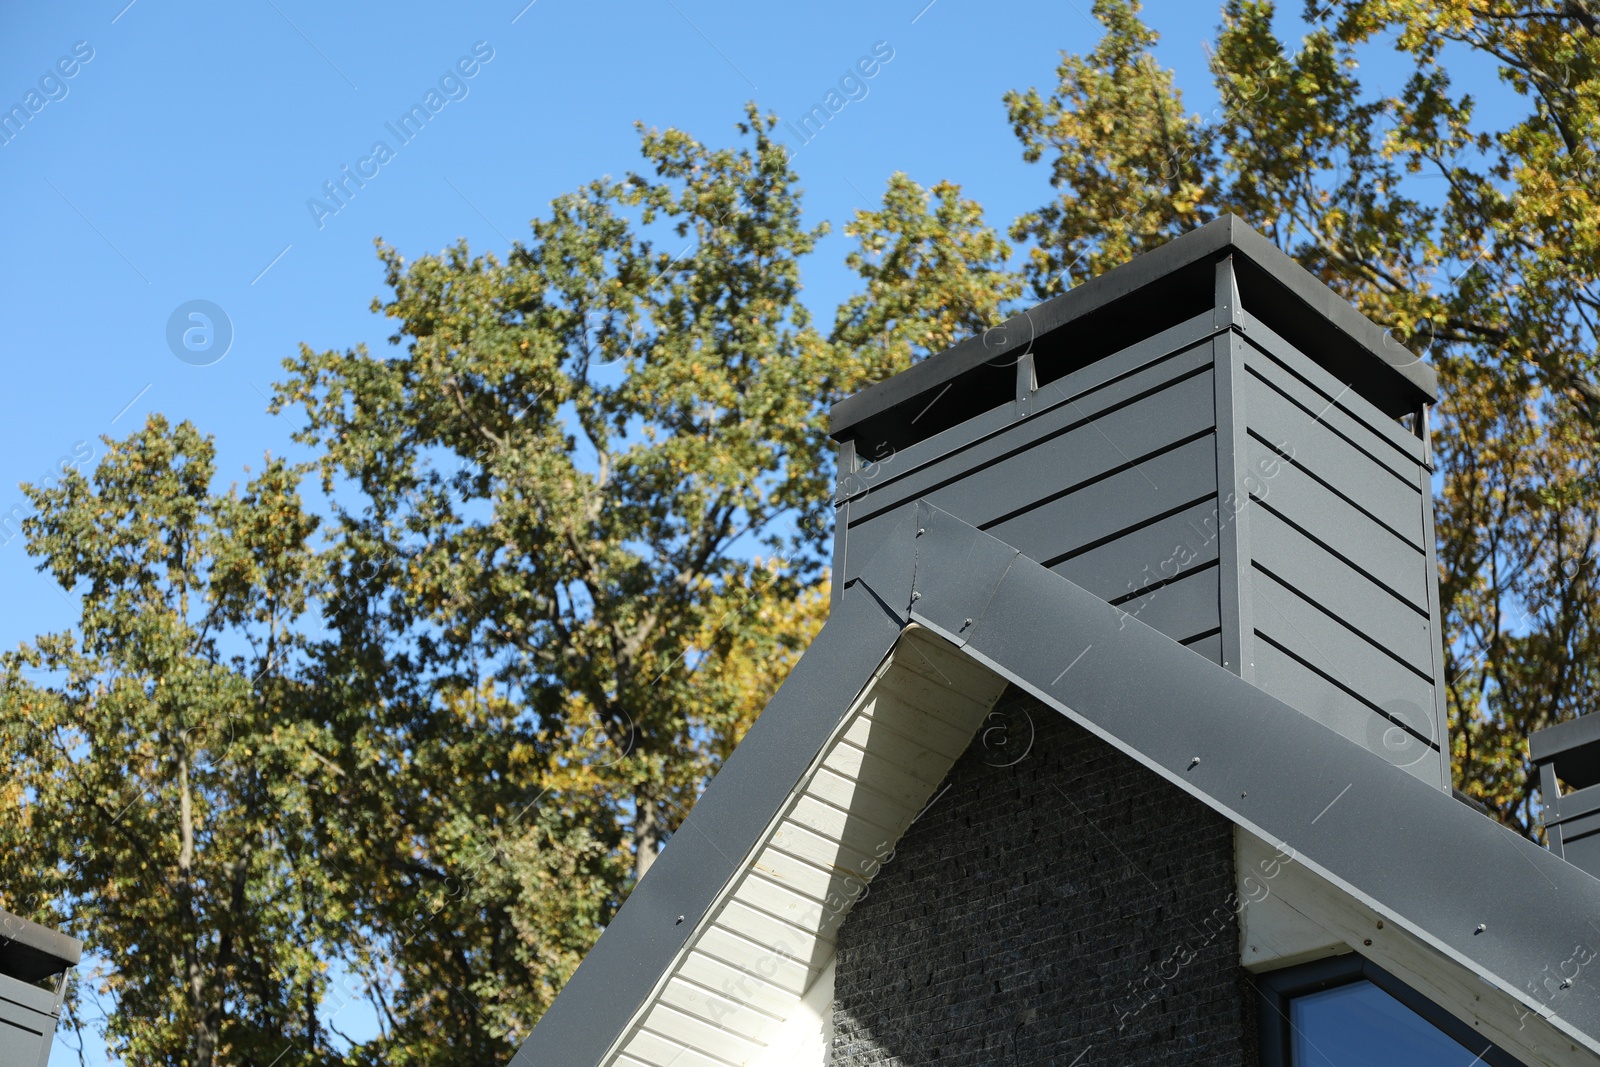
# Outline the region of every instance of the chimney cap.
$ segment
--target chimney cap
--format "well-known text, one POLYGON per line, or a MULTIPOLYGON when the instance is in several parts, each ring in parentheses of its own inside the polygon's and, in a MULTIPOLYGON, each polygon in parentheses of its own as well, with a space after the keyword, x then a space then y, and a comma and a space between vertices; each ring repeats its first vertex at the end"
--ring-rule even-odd
POLYGON ((1553 764, 1559 778, 1574 790, 1600 784, 1600 714, 1586 714, 1532 733, 1529 738, 1530 759, 1537 765, 1553 764))
MULTIPOLYGON (((1273 327, 1290 320, 1313 331, 1318 344, 1307 351, 1391 416, 1400 417, 1437 400, 1437 378, 1433 369, 1236 215, 1228 214, 1012 317, 1003 328, 969 338, 897 374, 833 404, 829 432, 837 440, 854 439, 865 422, 891 416, 891 410, 926 403, 961 377, 988 363, 1009 366, 1044 335, 1079 322, 1180 271, 1220 260, 1231 254, 1256 267, 1249 277, 1269 302, 1280 305, 1273 327)), ((1259 295, 1246 302, 1258 317, 1264 309, 1259 295)))
POLYGON ((77 964, 81 958, 82 942, 58 931, 0 910, 0 974, 25 982, 31 983, 61 972, 77 964))

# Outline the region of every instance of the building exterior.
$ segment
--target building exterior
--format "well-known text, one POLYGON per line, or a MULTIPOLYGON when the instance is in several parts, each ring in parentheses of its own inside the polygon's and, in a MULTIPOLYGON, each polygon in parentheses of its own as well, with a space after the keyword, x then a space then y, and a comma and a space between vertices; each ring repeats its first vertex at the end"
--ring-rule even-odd
MULTIPOLYGON (((518 1067, 795 1067, 951 1064, 1600 1064, 1600 882, 1583 868, 1586 843, 1563 858, 1498 826, 1450 788, 1426 413, 1436 394, 1433 371, 1236 218, 1214 222, 834 406, 841 458, 831 619, 520 1051, 518 1067)), ((1600 752, 1571 730, 1534 746, 1555 783, 1600 782, 1600 752)), ((1557 841, 1582 842, 1598 800, 1561 797, 1557 841)))
POLYGON ((0 1067, 44 1067, 48 1062, 65 990, 67 973, 80 960, 82 943, 57 931, 0 911, 0 1067))

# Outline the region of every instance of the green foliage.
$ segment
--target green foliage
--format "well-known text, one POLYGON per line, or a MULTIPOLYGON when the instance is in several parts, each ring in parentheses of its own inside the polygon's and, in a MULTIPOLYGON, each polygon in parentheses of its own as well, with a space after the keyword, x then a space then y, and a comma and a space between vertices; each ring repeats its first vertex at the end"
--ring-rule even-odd
POLYGON ((1005 102, 1025 160, 1034 163, 1051 154, 1051 186, 1064 191, 1055 200, 1017 219, 1011 229, 1013 239, 1032 242, 1026 274, 1038 298, 1056 294, 1197 226, 1210 216, 1201 206, 1215 198, 1209 178, 1214 150, 1199 118, 1185 112, 1171 72, 1160 67, 1149 52, 1158 36, 1138 18, 1138 0, 1097 0, 1093 11, 1108 30, 1096 48, 1085 58, 1063 53, 1058 89, 1044 96, 1034 89, 1006 93, 1005 102))
POLYGON ((890 177, 881 210, 859 211, 845 231, 858 239, 858 248, 847 257, 846 263, 865 283, 865 290, 839 308, 831 340, 853 352, 858 376, 865 382, 879 381, 1002 320, 1004 308, 1021 294, 1021 283, 1006 265, 1012 249, 984 222, 981 205, 960 197, 960 187, 945 181, 926 191, 901 172, 890 177))
POLYGON ((108 1031, 113 1048, 130 1062, 211 1063, 216 1056, 269 1059, 281 1051, 260 1039, 316 1006, 324 985, 315 945, 341 916, 340 895, 306 854, 304 841, 284 829, 280 812, 306 805, 326 779, 318 749, 333 746, 301 713, 308 695, 295 673, 306 644, 294 629, 322 572, 309 542, 317 523, 300 508, 295 470, 275 460, 240 493, 211 494, 213 446, 188 423, 170 427, 157 415, 139 434, 112 446, 91 479, 70 471, 55 488, 28 491, 40 514, 26 522, 30 550, 64 588, 84 585, 81 634, 48 634, 4 657, 0 712, 0 758, 14 773, 5 796, 15 815, 0 822, 7 904, 68 925, 113 964, 102 985, 119 1006, 108 1031))
POLYGON ((800 644, 787 609, 818 577, 819 508, 830 490, 821 397, 860 378, 815 331, 798 299, 801 261, 822 231, 805 227, 785 152, 769 138, 772 121, 750 110, 739 150, 713 150, 677 131, 642 133, 648 172, 562 196, 504 260, 458 247, 410 262, 381 247, 393 299, 375 306, 398 322, 396 355, 301 351, 277 404, 299 407, 326 484, 342 503, 329 559, 332 639, 321 668, 335 680, 334 714, 355 733, 388 716, 400 732, 372 765, 347 765, 343 807, 364 814, 356 868, 386 871, 368 924, 399 970, 389 1060, 469 1063, 509 1054, 662 844, 800 644), (400 792, 360 773, 399 764, 406 787, 400 792), (760 667, 739 675, 740 656, 760 667), (437 1033, 455 1034, 446 1053, 437 1033))

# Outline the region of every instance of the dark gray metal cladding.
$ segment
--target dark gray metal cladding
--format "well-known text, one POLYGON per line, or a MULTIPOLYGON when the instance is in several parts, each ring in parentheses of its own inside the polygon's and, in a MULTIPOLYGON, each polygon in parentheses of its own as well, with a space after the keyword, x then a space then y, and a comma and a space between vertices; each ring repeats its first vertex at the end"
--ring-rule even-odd
POLYGON ((919 498, 957 516, 1432 784, 1450 785, 1425 409, 1437 394, 1432 370, 1238 219, 1227 216, 835 405, 832 432, 842 443, 834 589, 857 576, 919 498))
POLYGON ((29 921, 0 910, 0 1066, 47 1064, 66 988, 66 972, 79 962, 83 943, 56 930, 29 921), (61 976, 50 990, 41 983, 56 976, 61 976))
POLYGON ((81 957, 82 945, 80 941, 58 931, 0 910, 0 974, 23 982, 34 983, 58 974, 76 965, 81 957))

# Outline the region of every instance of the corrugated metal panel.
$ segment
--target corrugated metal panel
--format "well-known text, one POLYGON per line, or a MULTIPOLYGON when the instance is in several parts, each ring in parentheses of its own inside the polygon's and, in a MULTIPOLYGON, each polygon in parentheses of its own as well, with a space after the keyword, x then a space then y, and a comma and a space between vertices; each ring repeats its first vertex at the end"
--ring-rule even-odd
POLYGON ((1361 573, 1313 539, 1292 528, 1268 509, 1260 509, 1252 519, 1254 566, 1290 586, 1358 632, 1425 675, 1432 677, 1431 633, 1425 613, 1361 573))
POLYGON ((1392 760, 1424 780, 1437 783, 1437 764, 1427 756, 1437 747, 1425 745, 1410 733, 1395 733, 1396 726, 1370 706, 1267 640, 1257 642, 1255 654, 1256 683, 1259 688, 1281 700, 1284 694, 1291 694, 1295 701, 1294 708, 1352 741, 1374 752, 1392 751, 1392 760))
POLYGON ((1446 729, 1439 684, 1432 566, 1430 476, 1423 442, 1251 316, 1242 312, 1238 322, 1244 369, 1239 394, 1247 434, 1242 463, 1255 477, 1252 512, 1241 564, 1241 593, 1247 604, 1250 677, 1257 685, 1431 783, 1447 788, 1446 729))
MULTIPOLYGON (((1408 700, 1420 709, 1432 705, 1432 678, 1404 665, 1354 631, 1258 569, 1250 577, 1256 600, 1255 622, 1256 632, 1295 652, 1300 659, 1375 706, 1382 707, 1386 700, 1408 700)), ((1437 744, 1437 736, 1428 739, 1437 744)))
POLYGON ((1019 549, 1032 560, 1047 564, 1083 545, 1098 542, 1121 531, 1133 529, 1156 516, 1193 502, 1197 496, 1215 492, 1215 446, 1212 434, 1184 442, 1095 481, 1075 486, 1068 492, 1034 503, 1031 507, 1001 521, 973 523, 1019 549))
MULTIPOLYGON (((1208 364, 1203 351, 1195 351, 1218 331, 1208 313, 1154 335, 1046 385, 1034 383, 1018 391, 1025 403, 1003 405, 908 445, 871 437, 863 438, 860 449, 851 441, 842 442, 840 450, 862 460, 882 463, 870 473, 856 471, 857 461, 841 462, 839 498, 861 498, 869 489, 911 474, 966 450, 989 449, 972 453, 966 466, 987 462, 1016 446, 992 440, 1007 435, 1022 423, 1038 419, 1060 409, 1073 418, 1085 418, 1174 377, 1208 364), (1081 410, 1073 412, 1068 405, 1075 405, 1081 410), (1172 361, 1171 368, 1158 366, 1172 361)), ((1014 368, 1021 379, 1027 356, 1014 368)))
POLYGON ((1094 543, 1049 566, 1055 572, 1107 600, 1115 600, 1200 567, 1215 563, 1218 557, 1219 518, 1214 494, 1208 494, 1203 500, 1130 528, 1119 529, 1109 539, 1094 543))
POLYGON ((1419 472, 1414 467, 1408 482, 1333 431, 1313 411, 1300 408, 1251 372, 1245 376, 1244 391, 1249 431, 1283 453, 1333 491, 1408 541, 1417 542, 1420 533, 1419 472))
MULTIPOLYGON (((1217 548, 1216 462, 1210 344, 1192 345, 1198 322, 1179 338, 1191 346, 1160 357, 1151 348, 1122 354, 1056 382, 1037 394, 1054 398, 1037 406, 1032 417, 952 449, 950 430, 937 439, 943 455, 929 462, 920 455, 927 441, 874 467, 865 493, 850 499, 844 522, 841 584, 857 575, 899 525, 907 503, 920 495, 1001 537, 1041 563, 1056 564, 1109 599, 1123 598, 1215 560, 1217 548)), ((1215 576, 1197 583, 1172 583, 1150 599, 1155 618, 1172 618, 1184 639, 1217 627, 1215 576)))
POLYGON ((1244 353, 1246 369, 1268 381, 1296 403, 1317 415, 1331 430, 1342 435, 1405 480, 1425 461, 1421 440, 1293 348, 1245 311, 1240 316, 1241 335, 1248 344, 1244 353))
POLYGON ((1211 566, 1188 574, 1118 606, 1145 624, 1181 642, 1205 634, 1218 632, 1220 625, 1218 595, 1218 568, 1211 566))

